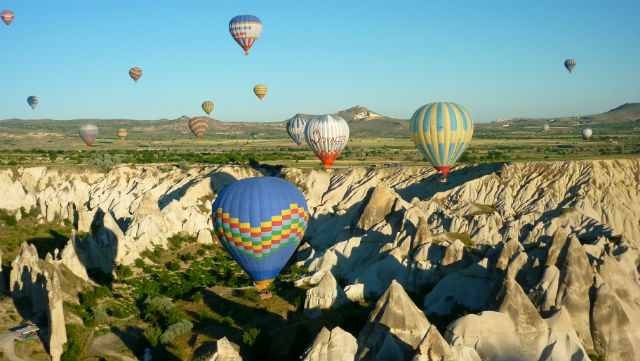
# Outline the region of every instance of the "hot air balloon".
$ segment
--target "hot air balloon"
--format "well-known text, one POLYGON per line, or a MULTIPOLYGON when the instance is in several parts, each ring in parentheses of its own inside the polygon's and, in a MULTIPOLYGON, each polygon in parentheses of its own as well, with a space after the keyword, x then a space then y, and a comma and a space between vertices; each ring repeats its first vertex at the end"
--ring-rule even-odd
POLYGON ((117 132, 117 134, 120 140, 125 140, 128 134, 127 130, 124 128, 120 128, 117 132))
POLYGON ((574 68, 576 65, 576 61, 573 59, 567 59, 566 61, 565 59, 564 65, 568 70, 571 73, 574 68))
POLYGON ((265 85, 259 84, 261 85, 256 85, 253 90, 256 96, 261 100, 262 100, 267 93, 267 88, 265 85))
POLYGON ((94 142, 98 136, 98 127, 92 124, 86 124, 81 126, 79 130, 79 134, 82 140, 86 143, 88 147, 91 147, 94 142))
POLYGON ((276 277, 298 246, 307 227, 309 215, 305 197, 295 185, 281 178, 269 177, 244 178, 231 183, 220 192, 215 201, 212 208, 213 227, 224 248, 250 277, 258 290, 264 290, 276 277))
POLYGON ((142 70, 141 69, 137 67, 134 67, 129 70, 129 74, 132 79, 136 82, 138 81, 142 74, 142 70))
POLYGON ((545 131, 545 133, 549 131, 550 127, 548 124, 543 124, 542 129, 544 133, 545 131))
POLYGON ((253 139, 257 139, 259 135, 259 133, 257 132, 252 132, 251 131, 250 136, 253 139))
POLYGON ((208 128, 208 123, 206 118, 204 117, 197 117, 188 121, 188 125, 190 130, 197 138, 197 139, 201 139, 201 138, 207 130, 208 128))
POLYGON ((311 119, 307 124, 305 128, 305 140, 317 156, 327 168, 331 166, 344 148, 348 141, 349 137, 349 127, 345 120, 339 116, 335 115, 321 115, 311 119))
POLYGON ((202 103, 202 108, 205 112, 205 113, 209 115, 214 108, 214 103, 210 101, 206 101, 202 103))
POLYGON ((588 140, 592 135, 592 129, 588 128, 584 128, 582 131, 582 135, 583 139, 588 140))
POLYGON ((249 55, 249 50, 259 37, 262 30, 262 23, 256 16, 250 15, 240 15, 231 19, 229 23, 229 32, 234 39, 245 51, 245 55, 249 55))
POLYGON ((34 96, 29 96, 27 99, 27 103, 33 108, 31 109, 35 109, 38 104, 39 100, 38 97, 34 96))
POLYGON ((9 26, 15 17, 15 15, 12 11, 8 10, 4 10, 0 15, 0 17, 4 23, 8 26, 9 26))
POLYGON ((296 142, 298 146, 302 144, 305 140, 305 136, 304 134, 306 125, 308 120, 298 114, 287 121, 286 130, 290 137, 296 142))
POLYGON ((446 175, 469 144, 472 138, 474 126, 471 118, 466 110, 460 105, 449 102, 437 102, 425 105, 417 109, 410 120, 411 137, 418 149, 423 155, 442 175, 442 182, 446 182, 446 175))

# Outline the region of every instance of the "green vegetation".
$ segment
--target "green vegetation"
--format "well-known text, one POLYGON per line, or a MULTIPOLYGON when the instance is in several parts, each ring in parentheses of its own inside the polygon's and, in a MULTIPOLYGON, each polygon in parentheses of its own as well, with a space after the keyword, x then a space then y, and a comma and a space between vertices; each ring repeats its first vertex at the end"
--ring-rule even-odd
POLYGON ((453 241, 457 239, 461 241, 464 245, 467 250, 467 251, 471 251, 474 245, 474 243, 471 239, 469 234, 466 232, 462 233, 452 232, 446 232, 446 234, 449 239, 449 240, 453 241))

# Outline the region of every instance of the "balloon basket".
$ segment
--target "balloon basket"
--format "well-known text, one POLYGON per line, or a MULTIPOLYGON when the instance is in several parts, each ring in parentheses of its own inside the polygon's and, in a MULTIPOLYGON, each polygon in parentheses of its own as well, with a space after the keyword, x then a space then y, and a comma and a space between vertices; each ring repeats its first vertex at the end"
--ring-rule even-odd
POLYGON ((447 182, 447 178, 444 176, 442 177, 441 177, 440 181, 441 183, 445 183, 447 182))
POLYGON ((247 52, 246 51, 244 55, 247 56, 250 54, 247 52))

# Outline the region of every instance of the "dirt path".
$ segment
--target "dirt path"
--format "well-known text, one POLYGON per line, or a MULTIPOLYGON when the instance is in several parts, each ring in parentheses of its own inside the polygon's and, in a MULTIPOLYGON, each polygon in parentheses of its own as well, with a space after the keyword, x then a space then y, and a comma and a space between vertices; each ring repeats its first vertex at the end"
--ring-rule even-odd
POLYGON ((87 349, 88 354, 103 355, 111 356, 125 361, 138 361, 138 359, 119 353, 117 350, 126 349, 126 346, 119 337, 111 333, 110 333, 93 338, 87 349))
POLYGON ((15 353, 14 344, 15 337, 15 333, 11 332, 12 331, 8 331, 0 334, 0 348, 3 352, 5 357, 6 357, 10 360, 15 361, 25 361, 17 356, 15 353))

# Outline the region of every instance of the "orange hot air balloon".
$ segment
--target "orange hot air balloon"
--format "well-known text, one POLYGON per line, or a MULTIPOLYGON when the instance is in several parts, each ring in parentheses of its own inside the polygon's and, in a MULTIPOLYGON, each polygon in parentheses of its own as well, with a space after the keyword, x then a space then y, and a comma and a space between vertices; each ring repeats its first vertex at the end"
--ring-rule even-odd
POLYGON ((120 140, 125 140, 128 134, 127 130, 124 128, 122 128, 117 131, 117 134, 120 140))
POLYGON ((256 96, 261 100, 262 100, 267 93, 267 88, 265 85, 259 84, 260 85, 256 85, 253 90, 256 96))

